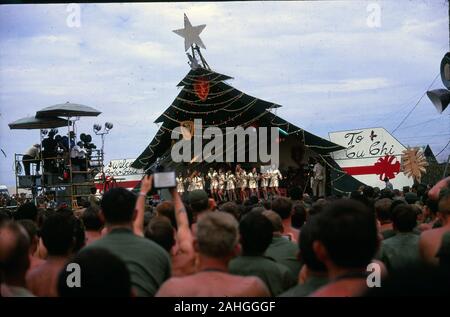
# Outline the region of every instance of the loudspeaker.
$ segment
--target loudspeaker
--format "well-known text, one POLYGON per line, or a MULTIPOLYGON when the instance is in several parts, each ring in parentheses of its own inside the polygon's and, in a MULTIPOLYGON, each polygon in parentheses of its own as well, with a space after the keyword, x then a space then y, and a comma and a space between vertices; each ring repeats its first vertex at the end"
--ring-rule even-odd
POLYGON ((436 108, 439 113, 441 113, 446 109, 450 102, 450 91, 445 89, 438 89, 436 90, 428 91, 427 94, 429 98, 432 102, 436 108))

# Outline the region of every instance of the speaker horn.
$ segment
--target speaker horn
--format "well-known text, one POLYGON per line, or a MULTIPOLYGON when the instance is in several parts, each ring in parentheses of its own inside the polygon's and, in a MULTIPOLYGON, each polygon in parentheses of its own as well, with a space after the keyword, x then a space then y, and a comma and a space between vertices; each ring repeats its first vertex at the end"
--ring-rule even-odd
POLYGON ((434 105, 439 113, 441 113, 446 109, 450 102, 450 91, 445 89, 439 89, 435 90, 427 91, 427 95, 434 105))

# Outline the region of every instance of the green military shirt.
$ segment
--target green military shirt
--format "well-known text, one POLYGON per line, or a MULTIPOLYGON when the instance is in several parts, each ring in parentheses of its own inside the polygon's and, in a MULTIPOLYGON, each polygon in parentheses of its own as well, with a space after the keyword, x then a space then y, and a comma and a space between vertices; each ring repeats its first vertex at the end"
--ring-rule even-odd
POLYGON ((130 273, 132 285, 138 296, 154 296, 157 291, 163 282, 169 278, 171 273, 171 264, 169 254, 161 247, 152 241, 134 234, 130 229, 124 228, 112 229, 110 233, 100 239, 95 241, 85 248, 102 248, 106 249, 117 256, 124 261, 130 273))
POLYGON ((326 276, 311 276, 306 280, 304 284, 299 284, 288 290, 280 295, 278 296, 281 297, 305 297, 312 293, 321 287, 327 284, 329 280, 326 276))
POLYGON ((421 260, 419 250, 419 242, 420 236, 412 232, 404 233, 399 232, 394 236, 381 242, 380 259, 386 266, 389 271, 395 271, 407 267, 418 268, 421 264, 421 260))
POLYGON ((286 238, 274 236, 272 242, 266 250, 265 255, 273 259, 277 262, 282 264, 289 268, 293 275, 293 276, 297 277, 301 268, 301 264, 297 258, 298 250, 298 246, 286 238))
POLYGON ((244 276, 255 276, 260 278, 267 286, 273 297, 280 294, 296 284, 296 279, 287 267, 281 264, 276 262, 272 259, 262 256, 238 256, 238 257, 229 262, 229 273, 244 276))

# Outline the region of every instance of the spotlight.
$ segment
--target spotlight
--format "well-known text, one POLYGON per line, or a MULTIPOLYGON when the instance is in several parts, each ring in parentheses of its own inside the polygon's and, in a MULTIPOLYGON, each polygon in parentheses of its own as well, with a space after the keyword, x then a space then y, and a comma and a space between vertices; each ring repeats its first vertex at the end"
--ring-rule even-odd
POLYGON ((95 132, 99 132, 102 128, 102 125, 98 124, 94 124, 93 128, 95 132))
POLYGON ((113 124, 109 122, 106 122, 105 125, 105 130, 108 131, 112 129, 113 128, 113 124))

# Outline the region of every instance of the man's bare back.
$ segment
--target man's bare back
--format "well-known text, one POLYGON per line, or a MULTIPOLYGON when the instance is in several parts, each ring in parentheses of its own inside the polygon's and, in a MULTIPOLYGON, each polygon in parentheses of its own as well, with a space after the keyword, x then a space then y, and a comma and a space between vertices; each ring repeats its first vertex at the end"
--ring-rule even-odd
POLYGON ((67 260, 66 258, 54 257, 55 258, 48 259, 42 264, 33 269, 28 272, 26 277, 27 287, 34 295, 41 297, 58 297, 57 288, 57 280, 60 272, 64 266, 67 260))
POLYGON ((270 294, 267 288, 259 278, 253 277, 243 277, 230 274, 225 272, 209 271, 204 271, 186 277, 172 278, 163 284, 156 295, 158 297, 208 297, 269 297, 270 294))
POLYGON ((421 257, 426 264, 433 266, 439 266, 439 261, 436 255, 440 247, 442 240, 442 238, 445 233, 450 231, 450 223, 447 223, 444 227, 433 229, 427 230, 421 233, 419 244, 421 257))

